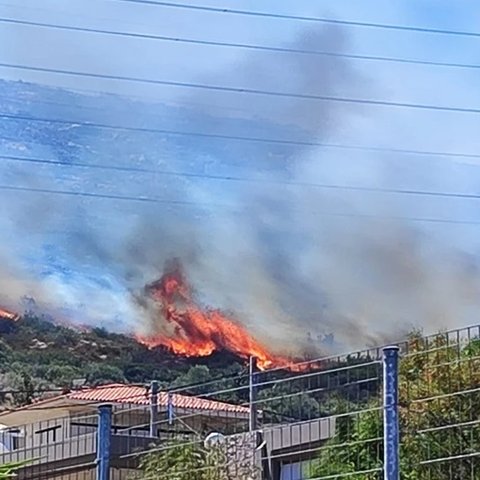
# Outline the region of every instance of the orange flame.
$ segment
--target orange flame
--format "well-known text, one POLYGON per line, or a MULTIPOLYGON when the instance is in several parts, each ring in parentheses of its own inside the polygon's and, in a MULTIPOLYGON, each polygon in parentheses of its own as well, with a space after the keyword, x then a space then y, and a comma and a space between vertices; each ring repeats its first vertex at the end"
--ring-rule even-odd
POLYGON ((285 358, 272 353, 253 337, 239 324, 217 309, 202 309, 193 300, 191 290, 185 279, 180 267, 177 263, 174 269, 164 274, 160 280, 147 287, 148 291, 158 304, 165 318, 173 326, 174 336, 157 334, 146 337, 136 337, 139 341, 151 347, 164 346, 176 353, 188 356, 206 356, 216 351, 227 350, 242 358, 255 357, 259 368, 281 367, 290 368, 292 362, 285 358))
POLYGON ((17 321, 19 319, 19 315, 16 314, 1 307, 0 308, 0 318, 9 320, 13 321, 17 321))

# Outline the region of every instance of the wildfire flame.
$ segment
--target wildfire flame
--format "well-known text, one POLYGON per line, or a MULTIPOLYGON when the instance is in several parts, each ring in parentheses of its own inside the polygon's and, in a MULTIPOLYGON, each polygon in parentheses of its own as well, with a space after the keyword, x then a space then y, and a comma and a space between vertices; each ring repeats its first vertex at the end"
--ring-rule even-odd
POLYGON ((194 301, 191 289, 186 281, 181 267, 177 264, 174 268, 163 275, 160 280, 148 286, 147 291, 157 303, 164 317, 173 327, 173 335, 156 334, 146 337, 137 337, 139 341, 151 347, 164 346, 176 353, 188 356, 206 356, 216 351, 226 350, 235 354, 242 358, 255 357, 259 368, 282 367, 288 368, 292 367, 292 361, 280 356, 275 355, 249 334, 245 328, 219 310, 208 308, 203 309, 194 301))
POLYGON ((13 321, 17 321, 19 319, 19 315, 16 314, 1 307, 0 308, 0 318, 9 320, 13 321))

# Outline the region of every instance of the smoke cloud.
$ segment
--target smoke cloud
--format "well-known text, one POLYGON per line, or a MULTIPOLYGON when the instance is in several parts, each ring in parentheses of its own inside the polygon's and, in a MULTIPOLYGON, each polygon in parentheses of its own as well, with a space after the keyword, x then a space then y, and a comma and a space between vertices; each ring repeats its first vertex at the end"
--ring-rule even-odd
MULTIPOLYGON (((313 342, 320 350, 353 348, 399 339, 415 326, 432 330, 466 324, 479 304, 480 278, 476 259, 440 240, 417 223, 397 218, 411 216, 414 203, 394 195, 328 190, 284 183, 289 182, 349 183, 382 186, 411 179, 420 172, 392 169, 396 159, 387 155, 347 153, 338 150, 267 143, 104 130, 79 126, 12 122, 2 124, 2 151, 69 162, 76 161, 199 173, 204 179, 113 171, 5 163, 0 168, 0 182, 40 188, 155 198, 165 203, 153 203, 6 192, 0 226, 3 236, 0 258, 0 305, 19 308, 26 299, 33 299, 36 308, 56 318, 128 332, 145 333, 160 320, 143 295, 143 287, 161 276, 166 261, 179 258, 200 302, 228 311, 274 349, 300 354, 313 342), (255 178, 255 182, 209 180, 211 174, 255 178), (322 343, 323 336, 333 334, 334 345, 322 343)), ((368 121, 368 112, 343 105, 297 99, 210 93, 185 95, 177 99, 184 107, 143 103, 108 95, 91 96, 36 85, 2 82, 2 93, 12 111, 117 124, 120 117, 125 124, 230 135, 327 142, 334 133, 343 132, 360 120, 368 121), (28 92, 28 103, 9 105, 10 97, 20 98, 28 92), (56 98, 61 107, 48 103, 51 96, 56 98)), ((199 79, 211 83, 324 95, 370 96, 373 80, 365 78, 342 58, 299 55, 263 55, 254 52, 228 72, 199 79)), ((342 51, 348 43, 342 30, 332 27, 305 31, 291 48, 342 51)))

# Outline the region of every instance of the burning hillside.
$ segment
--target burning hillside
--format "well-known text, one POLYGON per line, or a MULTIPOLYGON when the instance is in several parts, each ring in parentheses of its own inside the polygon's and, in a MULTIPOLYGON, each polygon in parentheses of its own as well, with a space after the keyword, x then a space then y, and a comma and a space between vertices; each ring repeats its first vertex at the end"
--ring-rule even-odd
POLYGON ((206 356, 218 351, 228 351, 242 358, 256 357, 259 368, 264 369, 271 367, 284 367, 289 368, 292 362, 286 358, 274 354, 248 333, 244 327, 217 309, 205 308, 200 307, 195 301, 190 287, 179 264, 175 264, 174 268, 166 272, 160 279, 147 287, 147 292, 155 301, 162 315, 173 329, 173 335, 156 334, 146 337, 137 337, 137 339, 151 347, 163 346, 178 354, 189 356, 206 356))

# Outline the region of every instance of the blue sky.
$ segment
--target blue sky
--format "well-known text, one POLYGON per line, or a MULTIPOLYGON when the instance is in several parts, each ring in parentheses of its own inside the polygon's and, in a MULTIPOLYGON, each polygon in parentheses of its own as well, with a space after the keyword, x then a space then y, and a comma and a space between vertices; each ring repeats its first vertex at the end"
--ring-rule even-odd
MULTIPOLYGON (((373 339, 389 334, 395 322, 409 317, 429 327, 458 325, 458 320, 438 320, 434 298, 454 291, 442 309, 463 318, 464 290, 476 291, 478 277, 466 279, 457 255, 479 256, 478 226, 438 224, 408 224, 401 227, 419 233, 407 258, 425 266, 418 287, 430 292, 421 300, 411 290, 381 291, 386 283, 376 258, 366 264, 371 249, 381 253, 387 245, 409 235, 397 227, 351 223, 339 225, 315 217, 322 212, 354 213, 480 221, 478 201, 429 197, 317 192, 291 188, 242 186, 208 181, 177 181, 103 173, 14 166, 8 162, 0 165, 1 182, 132 195, 156 195, 214 204, 221 203, 247 209, 246 219, 225 216, 213 207, 208 210, 209 220, 174 221, 152 220, 152 208, 77 201, 62 206, 52 197, 56 219, 38 222, 35 239, 18 241, 23 227, 16 212, 37 202, 34 196, 5 195, 7 212, 2 222, 4 256, 19 259, 11 269, 19 285, 8 297, 10 303, 22 289, 41 295, 53 286, 49 283, 37 291, 38 271, 25 273, 25 262, 45 264, 56 273, 48 277, 69 311, 83 308, 98 287, 93 278, 103 279, 93 307, 79 316, 83 321, 97 312, 106 325, 113 325, 119 315, 129 317, 128 329, 139 315, 128 294, 159 273, 140 265, 133 276, 115 254, 104 265, 89 251, 81 262, 73 253, 68 235, 47 232, 72 229, 121 251, 137 231, 139 222, 154 224, 154 231, 169 245, 159 258, 202 252, 189 271, 205 301, 235 311, 247 323, 264 335, 270 318, 278 319, 280 340, 303 323, 284 304, 292 284, 306 286, 290 303, 309 312, 300 317, 311 317, 325 302, 334 313, 319 326, 308 320, 308 328, 328 329, 341 318, 347 326, 352 318, 371 329, 373 339), (397 314, 383 327, 377 319, 411 301, 420 305, 397 314), (380 294, 379 307, 372 309, 369 297, 380 294), (120 290, 123 307, 111 314, 120 290), (371 284, 355 277, 361 271, 371 284), (106 241, 104 231, 106 225, 111 234, 106 241), (314 288, 319 277, 325 286, 314 288), (199 241, 185 242, 186 235, 199 241), (295 280, 287 278, 293 268, 295 280), (443 261, 443 268, 430 269, 443 261), (344 243, 346 237, 359 240, 344 243)), ((23 97, 3 99, 2 105, 17 111, 42 111, 44 115, 134 125, 156 125, 225 134, 307 139, 313 141, 435 151, 479 153, 478 115, 333 104, 211 92, 116 81, 60 76, 0 68, 0 78, 74 90, 81 94, 73 104, 33 86, 33 101, 24 105, 23 97), (119 96, 116 101, 90 96, 99 92, 119 96)), ((0 62, 100 73, 283 91, 480 108, 479 69, 461 69, 361 61, 333 61, 320 58, 133 39, 4 24, 0 27, 0 62)), ((471 193, 480 192, 477 160, 363 153, 321 149, 302 151, 242 146, 137 136, 119 139, 120 149, 111 137, 83 131, 77 135, 56 132, 43 144, 20 129, 9 132, 19 139, 2 143, 2 152, 95 162, 195 171, 314 182, 471 193)), ((480 63, 480 38, 425 34, 350 27, 331 27, 310 23, 183 10, 113 1, 0 1, 0 17, 207 40, 281 46, 451 62, 480 63)), ((207 5, 299 15, 470 31, 478 29, 480 10, 475 1, 295 1, 232 2, 210 1, 207 5)), ((341 332, 349 346, 353 339, 341 332)))

